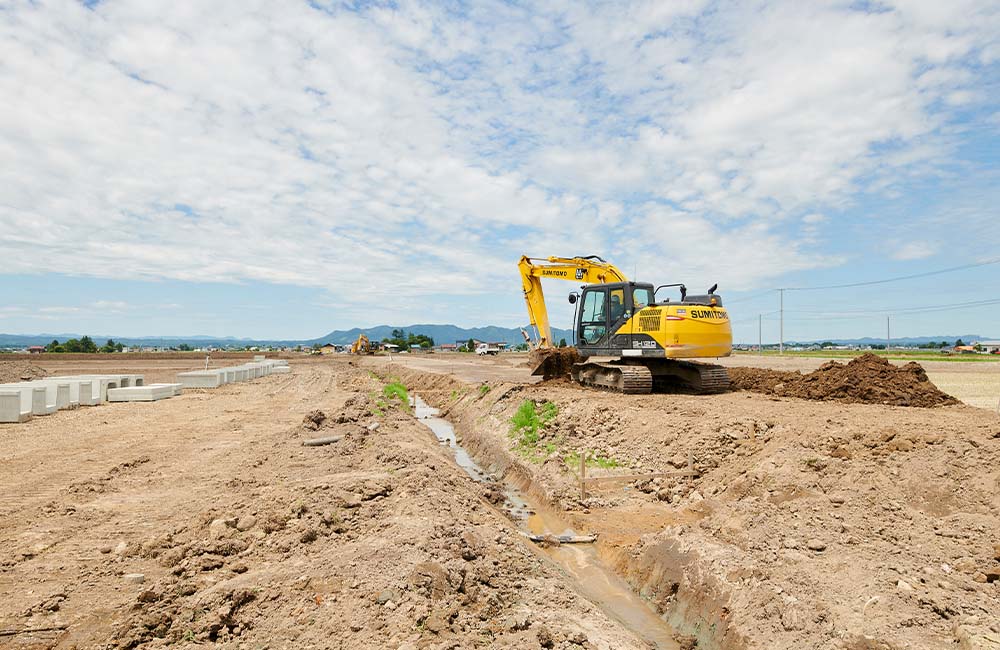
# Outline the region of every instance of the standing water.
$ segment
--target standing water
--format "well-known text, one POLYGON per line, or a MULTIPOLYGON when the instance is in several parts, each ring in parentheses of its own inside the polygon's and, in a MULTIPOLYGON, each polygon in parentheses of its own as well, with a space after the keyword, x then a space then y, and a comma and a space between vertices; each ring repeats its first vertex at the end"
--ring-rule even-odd
MULTIPOLYGON (((546 548, 544 552, 571 576, 579 593, 598 606, 608 615, 655 648, 662 650, 671 650, 679 648, 670 626, 658 616, 651 606, 632 591, 628 584, 603 563, 594 546, 583 544, 565 544, 546 548)), ((538 535, 573 535, 577 534, 553 513, 535 503, 533 499, 508 482, 503 488, 507 501, 505 505, 523 532, 538 535)), ((417 419, 429 428, 442 445, 449 447, 453 452, 456 463, 476 482, 486 482, 492 480, 491 476, 480 467, 457 441, 453 426, 445 419, 438 417, 438 410, 428 405, 418 396, 414 396, 412 405, 417 419)))

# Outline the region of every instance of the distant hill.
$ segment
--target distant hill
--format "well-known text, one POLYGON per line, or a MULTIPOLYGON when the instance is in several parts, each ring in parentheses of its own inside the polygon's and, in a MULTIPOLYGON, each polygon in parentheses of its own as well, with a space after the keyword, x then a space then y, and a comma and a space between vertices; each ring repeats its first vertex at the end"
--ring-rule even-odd
MULTIPOLYGON (((506 328, 495 326, 489 326, 473 328, 463 328, 453 325, 415 324, 406 326, 395 326, 383 325, 367 328, 356 328, 340 331, 333 331, 322 337, 302 343, 311 345, 315 343, 332 343, 340 345, 354 342, 362 332, 373 340, 381 340, 391 338, 393 329, 399 329, 410 333, 432 337, 436 344, 463 342, 471 338, 488 342, 505 342, 512 345, 523 343, 523 337, 519 328, 506 328)), ((572 331, 553 328, 552 332, 555 344, 563 338, 572 343, 572 331)), ((525 330, 530 331, 526 325, 525 330)))
MULTIPOLYGON (((463 328, 451 325, 417 324, 405 326, 382 325, 369 328, 334 331, 315 339, 256 339, 197 335, 187 336, 168 336, 124 337, 102 334, 88 334, 99 346, 109 339, 131 346, 156 347, 174 347, 186 343, 194 347, 212 346, 216 347, 264 345, 273 346, 308 346, 327 343, 346 344, 355 341, 360 333, 365 333, 372 341, 390 338, 394 329, 430 336, 438 344, 474 339, 491 342, 505 342, 514 346, 524 341, 519 329, 490 326, 474 328, 463 328)), ((0 334, 0 347, 11 348, 22 348, 35 345, 45 345, 56 339, 62 342, 72 338, 80 339, 83 334, 75 333, 44 333, 27 335, 13 334, 0 334)), ((572 331, 553 328, 554 343, 558 343, 561 337, 572 343, 572 331)))

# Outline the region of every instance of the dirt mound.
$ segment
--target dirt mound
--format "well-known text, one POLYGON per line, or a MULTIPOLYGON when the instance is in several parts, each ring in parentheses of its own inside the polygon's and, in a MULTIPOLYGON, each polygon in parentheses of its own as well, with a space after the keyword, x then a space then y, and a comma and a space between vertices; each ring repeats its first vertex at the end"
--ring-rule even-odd
POLYGON ((867 353, 844 364, 833 361, 827 362, 814 371, 804 375, 798 372, 780 371, 756 368, 732 368, 728 369, 732 388, 804 399, 919 407, 933 407, 960 403, 956 399, 939 390, 928 378, 922 366, 912 361, 900 367, 877 355, 867 353))
POLYGON ((47 371, 26 361, 0 361, 0 383, 10 383, 24 381, 29 381, 35 379, 42 378, 48 375, 47 371))
POLYGON ((535 376, 542 376, 544 380, 569 377, 574 364, 579 362, 580 358, 575 348, 568 347, 566 348, 552 348, 532 350, 529 356, 528 365, 533 369, 531 374, 535 376))

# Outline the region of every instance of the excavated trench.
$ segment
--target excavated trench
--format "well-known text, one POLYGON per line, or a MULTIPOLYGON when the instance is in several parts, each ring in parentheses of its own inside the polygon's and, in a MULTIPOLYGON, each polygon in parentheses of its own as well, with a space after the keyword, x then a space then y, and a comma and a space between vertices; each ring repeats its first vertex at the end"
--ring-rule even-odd
MULTIPOLYGON (((543 550, 576 584, 579 591, 654 647, 711 650, 746 650, 750 642, 732 621, 733 583, 711 570, 711 550, 702 549, 677 535, 657 536, 662 526, 646 530, 654 535, 632 546, 600 539, 594 545, 560 545, 543 550)), ((504 491, 508 509, 525 534, 582 532, 600 532, 587 530, 573 531, 571 524, 585 525, 577 512, 562 516, 559 500, 535 475, 535 470, 516 457, 494 430, 496 405, 511 399, 527 387, 520 385, 495 386, 486 395, 470 391, 469 385, 448 375, 409 370, 390 364, 379 367, 380 375, 399 378, 434 405, 442 407, 445 420, 423 400, 418 403, 421 421, 434 431, 440 441, 453 449, 457 461, 475 481, 496 482, 504 491)))
MULTIPOLYGON (((653 648, 671 650, 681 647, 675 638, 675 630, 606 563, 594 545, 583 543, 557 543, 558 538, 568 539, 579 538, 582 531, 575 530, 535 496, 529 486, 508 479, 498 482, 504 497, 503 505, 525 535, 552 541, 542 545, 545 554, 566 573, 578 592, 653 648)), ((430 406, 418 396, 413 396, 412 405, 416 418, 431 430, 441 444, 451 449, 456 463, 476 482, 496 482, 495 478, 481 467, 458 441, 451 422, 438 416, 438 410, 430 406)))
MULTIPOLYGON (((577 591, 652 647, 666 650, 679 648, 673 628, 657 614, 650 604, 642 600, 603 560, 592 544, 566 544, 552 543, 541 546, 546 555, 568 575, 577 591)), ((501 481, 504 497, 504 506, 524 534, 551 539, 560 537, 573 538, 580 534, 532 495, 510 481, 501 481)), ((452 451, 455 461, 475 482, 494 482, 494 478, 478 464, 458 441, 451 422, 438 416, 438 410, 430 406, 418 396, 414 396, 412 405, 417 419, 433 432, 438 441, 452 451)))

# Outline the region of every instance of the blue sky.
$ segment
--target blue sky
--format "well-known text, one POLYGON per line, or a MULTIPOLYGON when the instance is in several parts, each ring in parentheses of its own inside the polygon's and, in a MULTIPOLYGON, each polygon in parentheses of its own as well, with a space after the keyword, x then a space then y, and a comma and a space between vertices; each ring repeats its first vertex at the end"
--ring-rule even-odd
MULTIPOLYGON (((0 331, 308 338, 355 326, 425 322, 516 326, 526 321, 515 264, 520 255, 599 254, 642 280, 701 288, 717 282, 730 308, 738 341, 756 339, 757 314, 765 314, 765 339, 777 340, 777 287, 821 286, 903 276, 997 259, 1000 225, 1000 10, 995 2, 735 2, 509 3, 169 2, 13 0, 0 6, 0 257, 0 331)), ((786 339, 883 336, 888 313, 896 336, 975 332, 1000 337, 1000 304, 971 304, 1000 298, 1000 263, 918 279, 852 289, 786 294, 786 339)), ((573 285, 547 285, 554 324, 568 326, 572 312, 563 297, 573 285)))

